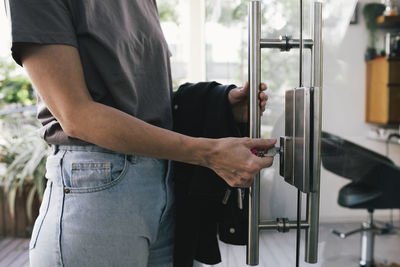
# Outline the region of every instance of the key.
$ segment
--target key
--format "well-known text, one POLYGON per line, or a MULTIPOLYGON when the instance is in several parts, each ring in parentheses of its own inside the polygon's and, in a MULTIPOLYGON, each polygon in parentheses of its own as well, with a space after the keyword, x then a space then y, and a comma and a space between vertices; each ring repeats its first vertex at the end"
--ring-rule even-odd
POLYGON ((231 192, 232 190, 228 188, 225 192, 225 194, 222 200, 222 204, 226 205, 228 201, 231 194, 231 192))
POLYGON ((243 210, 243 190, 241 188, 237 188, 237 194, 238 206, 240 210, 243 210))
POLYGON ((266 151, 260 151, 255 149, 251 149, 251 152, 255 155, 259 156, 260 157, 273 157, 279 153, 280 151, 280 147, 275 147, 271 148, 266 151))

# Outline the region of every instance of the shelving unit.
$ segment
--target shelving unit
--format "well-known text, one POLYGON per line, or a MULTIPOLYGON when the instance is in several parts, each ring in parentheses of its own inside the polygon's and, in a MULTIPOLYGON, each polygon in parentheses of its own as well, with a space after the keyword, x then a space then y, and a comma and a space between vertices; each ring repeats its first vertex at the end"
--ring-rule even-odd
MULTIPOLYGON (((400 57, 393 58, 389 58, 379 58, 366 62, 366 122, 383 125, 400 124, 400 57)), ((379 29, 388 33, 397 35, 400 31, 400 16, 380 16, 377 20, 379 29)))
POLYGON ((393 30, 399 30, 400 32, 400 16, 381 16, 377 18, 378 26, 380 29, 393 30))
POLYGON ((400 64, 400 58, 396 59, 378 58, 366 63, 366 121, 370 123, 381 124, 385 125, 390 124, 399 124, 400 122, 400 64))

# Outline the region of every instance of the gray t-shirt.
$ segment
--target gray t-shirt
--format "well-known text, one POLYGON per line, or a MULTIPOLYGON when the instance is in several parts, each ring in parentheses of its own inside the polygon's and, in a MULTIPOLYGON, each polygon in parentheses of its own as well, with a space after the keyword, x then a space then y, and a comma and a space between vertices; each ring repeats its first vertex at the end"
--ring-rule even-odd
MULTIPOLYGON (((12 27, 12 48, 13 56, 17 63, 21 64, 18 49, 20 43, 51 44, 61 44, 75 46, 80 54, 87 86, 94 101, 116 108, 137 118, 156 126, 171 129, 172 125, 171 98, 172 84, 170 72, 169 51, 160 26, 157 8, 155 0, 8 0, 6 2, 12 27)), ((38 118, 42 124, 41 135, 49 144, 68 144, 79 145, 88 144, 80 140, 68 137, 62 130, 60 125, 44 104, 39 98, 38 118)))

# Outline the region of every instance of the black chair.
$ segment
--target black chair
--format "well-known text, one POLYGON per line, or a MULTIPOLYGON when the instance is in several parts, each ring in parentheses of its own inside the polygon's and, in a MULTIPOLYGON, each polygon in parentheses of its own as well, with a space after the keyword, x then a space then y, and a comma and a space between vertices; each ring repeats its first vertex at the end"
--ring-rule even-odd
POLYGON ((360 266, 367 267, 371 267, 375 266, 374 259, 374 239, 376 234, 388 232, 391 227, 380 228, 375 225, 373 218, 373 211, 376 209, 396 209, 400 208, 400 168, 393 163, 390 159, 379 154, 329 133, 323 132, 321 148, 322 164, 324 168, 338 175, 351 180, 351 182, 340 189, 339 193, 338 202, 341 206, 353 209, 366 209, 369 213, 369 220, 362 223, 361 228, 345 233, 341 233, 335 230, 332 232, 341 238, 345 238, 356 233, 361 233, 361 247, 360 266))

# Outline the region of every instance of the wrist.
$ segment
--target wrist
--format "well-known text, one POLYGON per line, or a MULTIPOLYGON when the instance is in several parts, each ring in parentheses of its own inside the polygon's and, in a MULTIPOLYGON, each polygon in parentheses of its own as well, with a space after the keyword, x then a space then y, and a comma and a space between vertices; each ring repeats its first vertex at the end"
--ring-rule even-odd
POLYGON ((192 138, 189 142, 188 149, 189 149, 188 153, 192 154, 192 159, 190 163, 193 164, 200 165, 205 167, 209 167, 215 150, 215 148, 217 145, 217 141, 216 139, 204 138, 192 138))

